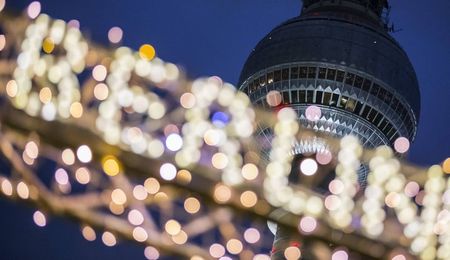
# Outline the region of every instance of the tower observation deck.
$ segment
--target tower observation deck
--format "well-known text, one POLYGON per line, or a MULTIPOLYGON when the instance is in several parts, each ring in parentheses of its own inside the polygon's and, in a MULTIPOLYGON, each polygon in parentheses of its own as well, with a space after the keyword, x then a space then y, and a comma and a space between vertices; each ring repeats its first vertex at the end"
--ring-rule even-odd
MULTIPOLYGON (((267 102, 267 94, 276 90, 281 96, 280 106, 292 107, 297 113, 300 125, 318 132, 338 137, 351 134, 358 137, 363 145, 368 148, 384 145, 392 145, 398 137, 406 137, 412 142, 416 135, 420 111, 420 93, 415 71, 407 55, 398 43, 389 33, 386 16, 389 9, 388 0, 304 0, 300 15, 287 21, 276 27, 263 38, 251 52, 242 69, 239 81, 239 89, 247 94, 255 105, 263 108, 274 109, 267 102), (316 121, 308 120, 305 111, 311 104, 321 109, 321 117, 316 121)), ((283 259, 282 249, 291 236, 278 228, 275 240, 273 259, 283 259)), ((296 144, 293 149, 296 154, 313 153, 324 147, 321 143, 306 143, 302 141, 296 144)), ((270 140, 272 135, 269 128, 261 126, 259 134, 264 139, 270 140)), ((360 183, 365 181, 367 171, 360 170, 360 183)), ((303 259, 316 259, 311 254, 303 259)))

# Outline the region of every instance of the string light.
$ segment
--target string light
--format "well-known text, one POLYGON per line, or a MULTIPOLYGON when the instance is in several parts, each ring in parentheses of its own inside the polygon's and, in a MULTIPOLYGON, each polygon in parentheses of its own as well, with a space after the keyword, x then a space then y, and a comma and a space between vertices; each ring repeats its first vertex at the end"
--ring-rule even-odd
POLYGON ((300 169, 303 174, 307 176, 311 176, 315 174, 318 168, 318 166, 315 160, 309 158, 304 160, 300 163, 300 169))
POLYGON ((89 183, 91 179, 91 175, 88 169, 83 167, 79 168, 78 168, 75 173, 76 180, 81 184, 87 184, 89 183))
POLYGON ((187 213, 193 214, 197 213, 200 209, 201 206, 199 200, 195 198, 191 197, 189 198, 187 198, 184 202, 184 207, 187 213))
POLYGON ((348 260, 348 253, 346 251, 342 250, 338 250, 336 251, 332 254, 332 258, 330 259, 335 260, 348 260))
POLYGON ((147 232, 141 227, 135 227, 133 230, 133 237, 136 241, 141 242, 143 242, 147 240, 148 236, 147 232))
POLYGON ((317 221, 312 217, 306 216, 301 219, 300 224, 299 226, 301 231, 305 233, 310 233, 312 232, 316 229, 317 225, 317 221))
POLYGON ((282 100, 282 96, 281 95, 278 91, 274 90, 273 90, 269 92, 266 97, 266 101, 269 105, 270 106, 274 107, 279 105, 280 104, 282 100))
POLYGON ((23 182, 19 182, 17 185, 17 193, 20 198, 24 199, 28 199, 29 197, 29 190, 28 185, 23 182))
POLYGON ((62 161, 67 165, 73 165, 75 161, 75 156, 72 150, 68 148, 64 150, 63 151, 61 155, 62 157, 62 161))
POLYGON ((322 114, 321 111, 320 107, 312 105, 313 106, 308 106, 305 111, 305 115, 307 119, 313 122, 315 122, 319 120, 322 114))
POLYGON ((146 188, 142 185, 136 185, 133 189, 133 195, 135 199, 142 201, 146 199, 148 195, 146 188))
POLYGON ((159 259, 160 253, 159 255, 159 251, 156 248, 149 246, 145 248, 144 253, 145 257, 149 260, 154 260, 159 259))
POLYGON ((82 229, 82 234, 85 239, 89 241, 94 241, 96 238, 96 234, 94 230, 95 229, 93 229, 89 226, 84 226, 82 229))
POLYGON ((123 32, 121 28, 119 27, 112 27, 108 32, 108 38, 111 43, 118 43, 122 40, 123 34, 123 32))
POLYGON ((142 59, 151 60, 155 57, 156 52, 153 46, 148 44, 143 44, 139 49, 139 54, 142 59))
POLYGON ((92 152, 90 148, 86 145, 81 145, 77 150, 77 157, 81 162, 86 163, 90 162, 92 159, 92 152))
POLYGON ((400 137, 395 140, 394 145, 395 150, 400 153, 405 153, 409 150, 410 144, 409 140, 407 138, 403 137, 400 137))
POLYGON ((177 173, 177 169, 176 168, 173 164, 168 163, 164 163, 160 168, 160 174, 163 179, 168 181, 172 180, 176 177, 177 173))
POLYGON ((172 220, 167 221, 165 225, 165 231, 169 234, 173 236, 178 234, 181 230, 181 226, 178 221, 172 219, 172 220))
POLYGON ((231 254, 236 255, 240 253, 243 249, 243 246, 241 241, 237 239, 229 239, 226 245, 227 250, 231 253, 231 254))
POLYGON ((251 244, 257 243, 260 239, 260 233, 257 229, 253 228, 248 228, 244 233, 244 237, 245 241, 251 244))
POLYGON ((102 240, 105 245, 109 247, 115 246, 117 242, 116 237, 111 232, 107 231, 105 231, 102 235, 102 240))
POLYGON ((340 140, 340 150, 338 154, 338 164, 336 168, 336 179, 329 184, 330 190, 336 196, 328 196, 325 202, 327 207, 330 211, 330 215, 335 225, 342 228, 347 227, 351 224, 352 218, 351 213, 354 207, 353 199, 357 191, 358 170, 360 166, 360 162, 359 159, 362 154, 362 148, 358 139, 353 136, 346 136, 340 140))
POLYGON ((39 14, 41 11, 41 6, 40 2, 36 1, 35 1, 31 3, 30 4, 27 9, 27 13, 28 15, 31 19, 35 19, 39 14))
POLYGON ((122 205, 126 203, 127 202, 127 198, 126 195, 123 190, 122 190, 118 188, 116 189, 114 189, 111 194, 111 199, 115 204, 122 205))
POLYGON ((11 183, 8 179, 3 179, 3 181, 1 183, 1 189, 4 195, 5 194, 7 196, 11 196, 13 193, 13 187, 11 183))
POLYGON ((211 256, 215 258, 219 258, 223 256, 226 252, 225 253, 225 249, 222 245, 215 243, 216 244, 212 244, 209 248, 209 252, 211 256))
POLYGON ((46 217, 45 216, 41 211, 37 210, 38 211, 35 211, 33 215, 33 219, 36 225, 40 227, 45 227, 47 223, 46 217))
POLYGON ((115 176, 120 173, 121 169, 121 167, 117 159, 113 156, 106 156, 102 161, 103 170, 107 175, 111 176, 115 176))

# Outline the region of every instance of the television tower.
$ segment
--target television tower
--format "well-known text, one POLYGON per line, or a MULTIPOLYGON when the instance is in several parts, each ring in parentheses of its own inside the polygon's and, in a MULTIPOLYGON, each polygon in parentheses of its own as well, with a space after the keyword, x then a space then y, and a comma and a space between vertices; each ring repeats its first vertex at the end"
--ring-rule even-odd
MULTIPOLYGON (((415 139, 420 111, 420 93, 415 71, 405 52, 398 43, 389 33, 388 15, 390 8, 387 0, 304 0, 300 15, 285 22, 275 28, 261 40, 251 52, 242 70, 239 81, 239 89, 247 94, 256 106, 273 109, 267 101, 267 95, 273 91, 277 92, 281 101, 280 106, 290 106, 297 112, 300 125, 318 132, 337 137, 341 137, 350 134, 358 137, 363 145, 368 148, 384 145, 392 145, 397 138, 404 137, 411 141, 415 139), (309 120, 305 110, 313 105, 320 108, 320 117, 316 120, 309 120)), ((283 259, 283 250, 291 241, 293 235, 288 235, 282 228, 278 228, 273 249, 273 259, 283 259)), ((293 148, 296 154, 316 152, 324 146, 319 140, 307 140, 299 143, 293 148)), ((261 127, 259 134, 269 142, 271 135, 269 128, 261 127)), ((304 259, 316 259, 312 252, 306 252, 300 242, 304 259)), ((359 182, 364 184, 368 170, 361 169, 359 182)))

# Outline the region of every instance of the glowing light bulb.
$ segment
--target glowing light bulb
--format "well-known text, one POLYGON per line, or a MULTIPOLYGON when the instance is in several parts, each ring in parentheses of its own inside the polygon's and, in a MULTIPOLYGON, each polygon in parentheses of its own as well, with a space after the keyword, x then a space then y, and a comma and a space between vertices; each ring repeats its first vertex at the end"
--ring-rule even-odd
POLYGON ((399 153, 405 153, 409 150, 410 146, 410 143, 408 139, 404 137, 400 137, 395 140, 394 145, 395 150, 399 153))
POLYGON ((91 161, 92 159, 92 153, 90 148, 86 145, 81 145, 77 150, 77 156, 80 161, 84 163, 87 163, 91 161))
POLYGON ((180 135, 173 133, 174 134, 170 134, 166 139, 166 146, 169 150, 173 151, 177 151, 180 150, 183 145, 183 140, 180 135))
POLYGON ((303 231, 305 233, 309 233, 313 232, 316 228, 317 227, 317 223, 316 219, 312 217, 306 216, 307 217, 303 217, 300 222, 300 226, 299 224, 301 231, 303 231))
POLYGON ((317 172, 318 168, 318 166, 315 160, 309 158, 304 160, 303 160, 300 165, 300 169, 303 174, 307 176, 311 176, 315 174, 317 172))
POLYGON ((314 122, 319 120, 322 114, 321 111, 321 109, 317 106, 311 105, 313 106, 308 106, 305 112, 305 115, 307 119, 314 122))
POLYGON ((282 99, 282 97, 279 91, 273 90, 269 92, 266 97, 266 100, 269 105, 270 106, 274 107, 279 105, 281 103, 282 99))
POLYGON ((177 171, 176 167, 172 164, 168 163, 164 163, 160 168, 160 175, 163 179, 168 181, 172 180, 176 177, 177 171))
POLYGON ((35 1, 31 3, 30 4, 27 9, 27 13, 30 18, 33 19, 34 19, 40 14, 41 10, 41 6, 40 2, 36 1, 35 1))
POLYGON ((121 28, 119 27, 112 27, 108 32, 108 38, 111 43, 118 43, 122 40, 123 34, 123 32, 121 28))
POLYGON ((107 175, 111 176, 115 176, 120 173, 121 168, 119 162, 116 157, 112 156, 107 156, 103 158, 102 162, 103 170, 107 175))
POLYGON ((45 215, 40 211, 38 210, 39 211, 35 211, 33 215, 33 219, 36 225, 40 227, 42 227, 46 226, 47 223, 45 215))
POLYGON ((148 44, 145 44, 141 46, 139 50, 139 54, 142 59, 148 60, 152 60, 155 56, 156 52, 153 46, 148 44))
POLYGON ((225 248, 221 245, 217 243, 210 245, 209 251, 210 255, 215 258, 219 258, 225 255, 225 248))

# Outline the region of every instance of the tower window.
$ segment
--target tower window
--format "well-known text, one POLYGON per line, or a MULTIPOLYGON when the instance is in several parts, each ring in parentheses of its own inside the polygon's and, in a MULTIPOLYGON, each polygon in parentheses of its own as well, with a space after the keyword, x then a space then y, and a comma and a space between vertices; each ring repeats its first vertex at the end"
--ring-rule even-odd
POLYGON ((373 122, 375 126, 376 124, 377 128, 380 122, 383 117, 381 113, 377 113, 377 116, 375 118, 373 122))
POLYGON ((385 127, 386 129, 387 123, 388 125, 387 119, 383 118, 380 124, 379 129, 383 131, 384 132, 385 127))
POLYGON ((372 109, 369 113, 367 117, 367 119, 371 122, 373 122, 378 113, 375 109, 372 109))
POLYGON ((363 109, 362 113, 361 114, 362 117, 365 118, 366 118, 369 113, 371 109, 371 107, 366 105, 363 109))
POLYGON ((323 93, 322 91, 316 91, 316 98, 315 103, 320 104, 322 103, 322 99, 323 93))
POLYGON ((308 67, 308 78, 312 79, 316 78, 316 67, 308 67))
POLYGON ((331 101, 332 93, 326 92, 324 92, 323 103, 325 105, 329 105, 331 101))
POLYGON ((346 104, 345 109, 351 112, 353 112, 355 109, 356 104, 356 100, 349 98, 346 104))
POLYGON ((312 103, 314 102, 313 98, 314 100, 314 91, 312 90, 308 90, 307 93, 307 103, 312 103))
POLYGON ((326 68, 319 68, 319 72, 318 77, 320 79, 325 79, 326 75, 326 68))
POLYGON ((384 101, 384 98, 386 94, 386 90, 384 88, 380 88, 380 89, 377 96, 378 96, 379 99, 384 101))
POLYGON ((306 95, 306 91, 304 90, 300 90, 299 93, 299 102, 304 103, 305 101, 306 95))
POLYGON ((393 127, 391 128, 390 129, 390 130, 387 135, 389 138, 391 142, 395 140, 393 138, 396 132, 395 128, 393 127))
POLYGON ((370 88, 372 82, 368 79, 365 79, 363 84, 362 86, 362 90, 367 91, 365 92, 369 92, 370 88))
POLYGON ((266 75, 264 75, 260 77, 259 80, 259 85, 261 86, 265 86, 266 84, 266 75))
POLYGON ((337 73, 336 77, 336 81, 341 82, 343 82, 345 74, 345 72, 340 70, 338 70, 337 73))
POLYGON ((296 90, 292 90, 291 93, 291 97, 293 101, 293 103, 298 103, 299 101, 298 91, 296 90))
POLYGON ((299 68, 297 67, 292 67, 291 70, 291 78, 294 79, 298 79, 299 75, 299 68))
POLYGON ((375 96, 377 96, 378 92, 379 92, 380 88, 378 84, 374 83, 371 89, 370 93, 375 96))
POLYGON ((279 82, 281 79, 281 72, 280 70, 276 70, 274 73, 274 82, 279 82))
POLYGON ((288 80, 289 78, 289 69, 287 68, 285 69, 283 69, 282 72, 282 80, 288 80))
POLYGON ((359 89, 362 87, 363 81, 364 79, 362 77, 358 76, 356 76, 354 86, 355 87, 359 89))
POLYGON ((389 133, 393 127, 391 123, 387 120, 385 121, 387 121, 386 126, 383 130, 383 132, 384 132, 387 137, 389 133))
POLYGON ((354 112, 354 113, 359 115, 363 106, 363 105, 362 103, 358 101, 356 104, 356 106, 354 112))
POLYGON ((351 73, 347 73, 345 81, 345 83, 349 85, 353 85, 354 79, 355 79, 355 75, 351 73))
POLYGON ((330 80, 334 80, 336 75, 336 70, 334 69, 328 69, 327 75, 327 79, 330 80))
POLYGON ((385 103, 390 104, 392 99, 392 94, 388 91, 386 91, 386 93, 384 97, 384 99, 385 103))
POLYGON ((307 78, 308 68, 306 67, 300 67, 299 76, 299 78, 307 78))
POLYGON ((250 92, 254 92, 256 89, 256 82, 254 81, 253 80, 250 84, 250 92))
POLYGON ((343 108, 345 107, 348 100, 348 97, 344 96, 342 96, 339 103, 338 107, 343 107, 343 108))
POLYGON ((290 103, 289 92, 285 91, 284 93, 283 91, 283 104, 288 104, 290 103))
POLYGON ((267 76, 267 80, 268 84, 269 84, 273 83, 274 79, 274 73, 273 72, 269 72, 267 76))
POLYGON ((333 92, 332 99, 330 105, 333 106, 337 106, 339 98, 339 95, 334 93, 333 92))
POLYGON ((395 97, 393 97, 392 106, 391 106, 394 111, 396 111, 398 106, 399 106, 400 103, 399 102, 397 98, 395 97))

